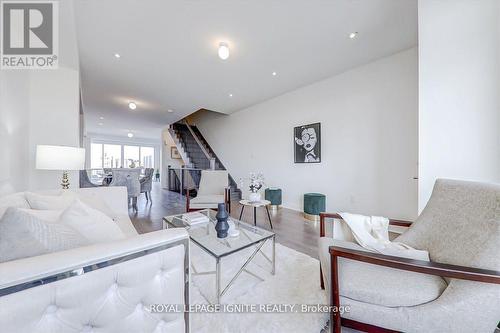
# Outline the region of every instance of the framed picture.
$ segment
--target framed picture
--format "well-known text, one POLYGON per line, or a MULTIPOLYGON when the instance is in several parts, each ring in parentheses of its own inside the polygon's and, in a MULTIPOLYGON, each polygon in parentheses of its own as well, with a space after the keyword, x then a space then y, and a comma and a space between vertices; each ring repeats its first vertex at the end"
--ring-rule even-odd
POLYGON ((294 159, 295 163, 321 163, 321 127, 319 122, 311 124, 300 126, 294 128, 294 159))
POLYGON ((178 150, 177 147, 173 146, 171 148, 171 158, 174 159, 182 159, 181 155, 180 155, 178 150))

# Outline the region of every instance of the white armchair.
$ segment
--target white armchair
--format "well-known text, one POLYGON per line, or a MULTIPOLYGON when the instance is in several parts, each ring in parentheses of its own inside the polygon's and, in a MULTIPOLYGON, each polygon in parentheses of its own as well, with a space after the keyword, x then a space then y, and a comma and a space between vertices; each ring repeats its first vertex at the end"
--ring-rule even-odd
POLYGON ((116 215, 115 221, 127 237, 121 240, 93 245, 27 258, 0 263, 0 327, 2 332, 159 332, 189 332, 189 314, 182 311, 171 313, 151 313, 151 306, 155 304, 189 304, 189 238, 185 229, 169 229, 138 235, 128 217, 128 208, 126 202, 127 193, 124 187, 76 189, 75 193, 102 199, 116 215))
POLYGON ((191 199, 190 196, 189 189, 186 195, 186 211, 191 211, 210 208, 217 208, 217 203, 225 203, 230 213, 230 191, 228 185, 228 172, 224 170, 202 170, 200 182, 196 197, 191 199))
MULTIPOLYGON (((341 219, 338 214, 321 213, 319 252, 321 266, 321 285, 326 287, 334 306, 349 306, 351 311, 340 314, 336 311, 331 313, 332 332, 340 332, 341 325, 364 331, 391 332, 397 331, 410 332, 494 332, 500 318, 500 185, 438 179, 428 204, 415 222, 395 240, 416 248, 429 251, 431 262, 393 257, 369 252, 357 244, 326 237, 325 226, 327 219, 341 219)), ((391 224, 405 225, 402 221, 391 220, 391 224)))

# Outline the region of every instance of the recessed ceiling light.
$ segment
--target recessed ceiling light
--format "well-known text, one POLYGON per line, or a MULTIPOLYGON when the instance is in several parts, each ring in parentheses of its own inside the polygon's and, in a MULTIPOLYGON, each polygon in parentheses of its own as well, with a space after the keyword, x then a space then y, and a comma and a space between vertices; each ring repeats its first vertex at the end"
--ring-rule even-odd
POLYGON ((115 52, 114 57, 118 59, 121 58, 121 55, 117 53, 116 54, 115 52))
POLYGON ((223 42, 221 42, 220 44, 219 42, 218 54, 219 58, 223 59, 221 60, 226 60, 229 56, 229 48, 227 43, 223 42))
POLYGON ((168 113, 172 113, 175 112, 171 109, 168 109, 167 111, 168 113))
POLYGON ((355 39, 357 37, 358 33, 359 32, 353 32, 349 34, 349 38, 351 39, 355 39))
POLYGON ((126 135, 130 138, 131 138, 135 135, 131 132, 130 132, 126 135))
POLYGON ((97 124, 100 126, 103 126, 103 123, 101 122, 97 124))
POLYGON ((136 103, 134 102, 129 102, 128 106, 131 110, 135 110, 137 107, 136 103))
POLYGON ((100 120, 104 120, 105 118, 101 116, 102 117, 99 117, 100 120))
POLYGON ((276 72, 272 72, 272 75, 275 76, 278 74, 276 72))
POLYGON ((229 97, 233 97, 233 94, 231 93, 230 92, 229 97))

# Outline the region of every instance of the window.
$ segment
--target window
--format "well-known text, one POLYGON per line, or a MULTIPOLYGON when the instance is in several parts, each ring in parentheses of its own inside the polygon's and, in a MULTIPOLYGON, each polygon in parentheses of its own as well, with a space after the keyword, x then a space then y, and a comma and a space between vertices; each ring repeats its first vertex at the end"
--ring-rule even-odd
MULTIPOLYGON (((155 168, 155 155, 156 151, 155 147, 149 146, 137 146, 106 143, 91 143, 91 154, 90 169, 117 168, 128 168, 132 167, 137 168, 155 168)), ((102 170, 95 170, 94 174, 102 173, 102 170)))
POLYGON ((99 169, 103 167, 103 165, 102 144, 98 144, 92 143, 91 146, 91 169, 99 169))
POLYGON ((155 151, 153 147, 141 147, 140 153, 141 157, 141 166, 145 168, 153 168, 155 167, 154 160, 155 151))
POLYGON ((121 145, 105 144, 104 145, 104 163, 103 167, 106 168, 118 168, 122 167, 121 152, 121 145))
POLYGON ((131 168, 140 167, 140 147, 136 146, 124 146, 124 161, 125 167, 131 168))

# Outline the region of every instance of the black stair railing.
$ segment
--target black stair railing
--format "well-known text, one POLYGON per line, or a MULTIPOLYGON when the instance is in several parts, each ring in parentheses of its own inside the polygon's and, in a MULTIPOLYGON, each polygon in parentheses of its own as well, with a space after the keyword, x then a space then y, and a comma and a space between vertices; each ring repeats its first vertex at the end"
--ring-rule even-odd
MULTIPOLYGON (((193 186, 198 187, 201 176, 201 170, 205 169, 226 170, 222 163, 196 126, 190 125, 184 121, 172 124, 171 127, 179 139, 182 148, 188 157, 191 164, 188 168, 184 168, 184 172, 177 175, 179 179, 177 184, 172 179, 172 190, 180 193, 179 187, 182 188, 182 193, 185 193, 186 188, 180 185, 185 184, 185 179, 181 178, 189 174, 189 178, 193 182, 193 186)), ((231 200, 237 200, 241 199, 241 191, 230 174, 228 181, 231 188, 231 200)), ((172 178, 175 179, 174 174, 176 169, 172 169, 168 174, 172 173, 172 178)), ((169 190, 170 188, 170 180, 169 182, 169 190)))

